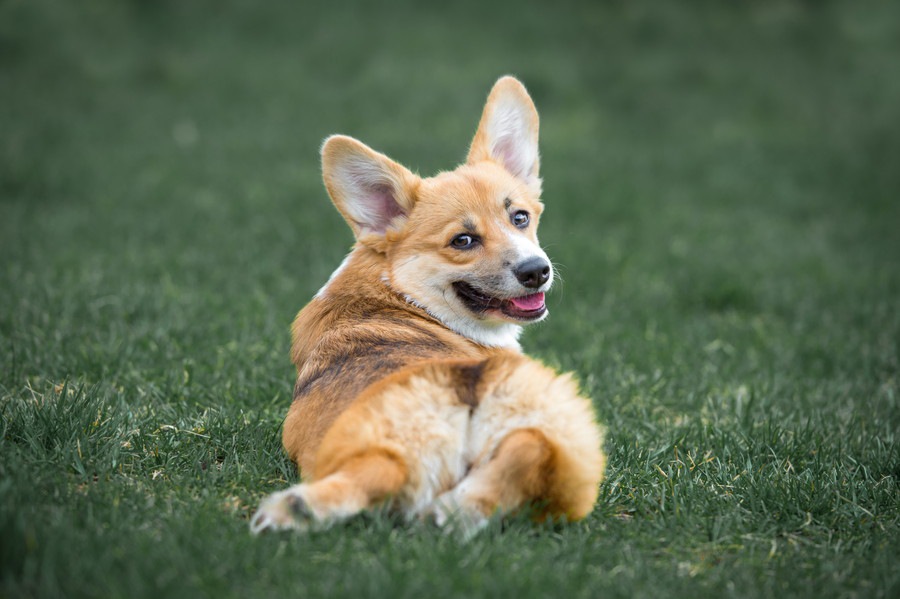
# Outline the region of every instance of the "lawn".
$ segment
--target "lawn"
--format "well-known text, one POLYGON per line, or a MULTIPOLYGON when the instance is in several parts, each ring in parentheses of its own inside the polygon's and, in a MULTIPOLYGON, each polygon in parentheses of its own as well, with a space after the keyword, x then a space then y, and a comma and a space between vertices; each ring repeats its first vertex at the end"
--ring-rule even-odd
POLYGON ((893 2, 560 2, 529 6, 513 1, 427 3, 167 2, 1 0, 0 5, 0 597, 817 597, 898 597, 900 591, 900 4, 893 2), (522 78, 540 111, 545 212, 540 237, 564 279, 549 299, 551 317, 524 334, 525 351, 561 369, 575 371, 608 428, 609 469, 595 512, 583 522, 540 527, 514 517, 465 544, 427 525, 406 525, 385 514, 366 515, 323 532, 250 536, 247 519, 263 496, 298 479, 280 447, 280 424, 292 397, 288 324, 346 254, 353 237, 327 198, 319 176, 318 146, 329 133, 351 134, 425 175, 462 161, 492 81, 508 72, 522 78))

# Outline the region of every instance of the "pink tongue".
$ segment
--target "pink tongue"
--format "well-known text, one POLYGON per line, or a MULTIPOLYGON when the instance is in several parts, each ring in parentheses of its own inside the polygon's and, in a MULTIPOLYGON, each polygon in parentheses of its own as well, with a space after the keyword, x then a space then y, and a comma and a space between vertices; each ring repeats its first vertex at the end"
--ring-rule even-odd
POLYGON ((537 310, 543 307, 545 302, 544 293, 542 292, 516 298, 511 298, 509 301, 517 308, 521 310, 530 311, 537 310))

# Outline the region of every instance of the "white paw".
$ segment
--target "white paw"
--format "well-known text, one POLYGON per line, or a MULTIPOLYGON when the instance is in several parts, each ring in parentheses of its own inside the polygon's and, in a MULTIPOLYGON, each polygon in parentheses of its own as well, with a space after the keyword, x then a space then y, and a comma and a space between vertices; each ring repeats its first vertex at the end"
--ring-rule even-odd
POLYGON ((293 530, 306 530, 314 520, 314 515, 304 497, 304 485, 300 484, 283 491, 271 494, 263 500, 250 522, 250 529, 253 534, 258 534, 265 531, 293 530))
POLYGON ((455 493, 451 491, 443 494, 436 498, 430 509, 430 514, 438 526, 442 528, 445 533, 459 535, 463 541, 469 541, 488 525, 489 519, 485 516, 474 506, 468 505, 455 493))

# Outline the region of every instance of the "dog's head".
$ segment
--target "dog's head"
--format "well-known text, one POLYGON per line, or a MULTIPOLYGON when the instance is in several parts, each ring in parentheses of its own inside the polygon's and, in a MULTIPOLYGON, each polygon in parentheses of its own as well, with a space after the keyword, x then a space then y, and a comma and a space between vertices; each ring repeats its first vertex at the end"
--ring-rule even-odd
POLYGON ((397 163, 348 136, 331 136, 322 147, 324 181, 332 200, 351 227, 359 244, 386 256, 386 266, 382 278, 393 289, 432 314, 450 328, 482 344, 492 346, 516 346, 521 324, 542 320, 548 312, 543 298, 553 281, 553 269, 535 234, 541 212, 538 143, 539 119, 533 103, 522 84, 512 77, 500 78, 490 93, 465 164, 453 171, 422 179, 397 163))

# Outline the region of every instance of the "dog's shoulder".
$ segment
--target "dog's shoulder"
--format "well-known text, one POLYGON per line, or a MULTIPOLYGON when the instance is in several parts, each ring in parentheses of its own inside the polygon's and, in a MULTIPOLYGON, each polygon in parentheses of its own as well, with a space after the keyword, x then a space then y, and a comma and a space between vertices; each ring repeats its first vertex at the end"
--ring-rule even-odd
POLYGON ((350 264, 315 298, 299 313, 292 327, 292 358, 299 372, 294 392, 295 399, 327 387, 345 397, 353 397, 371 383, 413 363, 440 358, 474 358, 483 355, 484 348, 450 330, 426 311, 393 292, 368 270, 351 260, 350 264))

